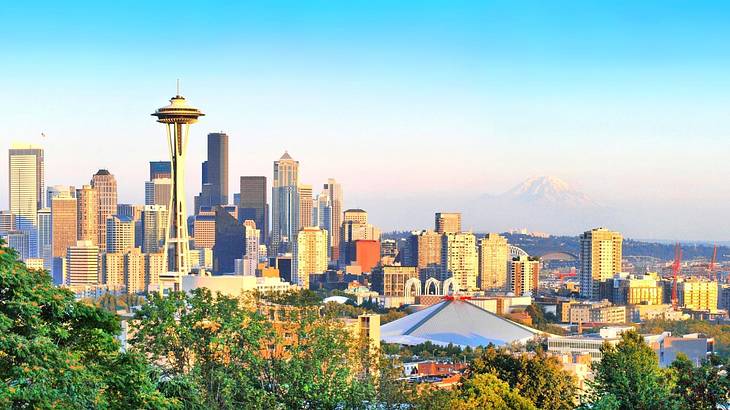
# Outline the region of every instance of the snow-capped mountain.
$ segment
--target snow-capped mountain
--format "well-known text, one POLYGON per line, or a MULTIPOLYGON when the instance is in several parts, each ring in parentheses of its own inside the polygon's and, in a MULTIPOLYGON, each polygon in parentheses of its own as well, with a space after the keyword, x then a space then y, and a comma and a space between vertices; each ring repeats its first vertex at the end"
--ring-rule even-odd
POLYGON ((531 177, 530 178, 501 195, 502 198, 516 200, 527 203, 550 205, 558 205, 564 207, 574 207, 597 206, 599 205, 585 194, 574 189, 566 182, 556 177, 550 176, 531 177))

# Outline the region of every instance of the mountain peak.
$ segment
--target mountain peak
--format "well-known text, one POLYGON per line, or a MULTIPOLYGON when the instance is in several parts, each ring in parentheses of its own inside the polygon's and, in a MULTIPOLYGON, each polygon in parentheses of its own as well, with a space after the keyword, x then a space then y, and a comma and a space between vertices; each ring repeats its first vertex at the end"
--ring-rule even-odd
POLYGON ((559 178, 552 176, 538 176, 529 178, 523 182, 503 194, 503 196, 527 202, 547 204, 571 207, 582 206, 594 206, 597 204, 585 194, 575 190, 566 182, 559 178))

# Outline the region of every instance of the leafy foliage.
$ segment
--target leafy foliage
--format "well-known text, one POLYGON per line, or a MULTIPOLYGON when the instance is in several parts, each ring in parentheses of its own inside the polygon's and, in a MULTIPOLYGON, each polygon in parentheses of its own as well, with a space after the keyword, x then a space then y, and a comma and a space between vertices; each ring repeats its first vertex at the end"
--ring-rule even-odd
POLYGON ((451 409, 470 410, 537 410, 538 408, 529 399, 524 396, 516 389, 512 388, 505 382, 499 379, 495 374, 489 373, 481 373, 467 379, 462 383, 451 403, 451 409))
POLYGON ((506 383, 524 397, 528 397, 539 409, 574 409, 577 392, 575 382, 572 376, 563 370, 556 358, 547 356, 543 353, 517 353, 491 347, 484 350, 482 354, 473 361, 466 380, 486 374, 492 374, 506 383))
POLYGON ((678 401, 682 404, 681 408, 690 408, 700 410, 711 410, 716 409, 718 404, 727 403, 730 399, 730 385, 724 363, 717 357, 711 357, 699 366, 695 366, 685 355, 679 355, 670 368, 673 379, 673 393, 678 401))
POLYGON ((88 304, 75 301, 73 292, 53 286, 47 271, 29 270, 17 260, 17 253, 0 242, 0 380, 0 408, 52 408, 75 409, 98 408, 161 408, 174 407, 178 402, 165 398, 157 389, 156 376, 143 357, 132 353, 121 353, 119 344, 115 336, 119 330, 118 320, 111 313, 88 304))
POLYGON ((351 335, 335 319, 306 314, 293 318, 293 326, 284 328, 285 337, 274 331, 275 324, 256 312, 250 303, 241 299, 212 294, 206 289, 198 289, 189 294, 173 293, 166 297, 152 296, 147 304, 137 313, 138 325, 133 345, 158 364, 166 381, 163 390, 181 401, 186 408, 262 408, 353 408, 373 398, 375 393, 373 382, 362 369, 368 369, 368 360, 355 344, 351 335), (295 340, 297 343, 285 343, 284 339, 295 340))
POLYGON ((595 380, 592 384, 593 394, 587 399, 586 408, 593 408, 592 404, 597 404, 606 408, 629 409, 673 409, 677 407, 677 402, 672 397, 669 384, 665 375, 659 367, 655 352, 645 342, 641 335, 632 330, 621 333, 621 340, 616 346, 606 343, 602 346, 601 351, 603 356, 601 361, 594 366, 595 380))

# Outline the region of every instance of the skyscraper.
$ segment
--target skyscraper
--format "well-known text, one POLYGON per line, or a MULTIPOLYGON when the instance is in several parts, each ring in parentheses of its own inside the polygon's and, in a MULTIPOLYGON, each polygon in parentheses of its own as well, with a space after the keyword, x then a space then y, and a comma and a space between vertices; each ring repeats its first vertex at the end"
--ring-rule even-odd
POLYGON ((42 148, 29 144, 14 143, 9 150, 9 192, 10 212, 16 216, 16 230, 27 233, 29 241, 29 258, 38 256, 37 239, 37 210, 43 208, 44 176, 44 153, 42 148))
POLYGON ((50 272, 52 269, 52 217, 50 208, 44 208, 38 211, 38 245, 39 257, 43 259, 44 268, 50 272))
POLYGON ((245 235, 244 226, 238 223, 237 218, 220 206, 215 206, 215 243, 213 247, 213 274, 233 273, 235 270, 235 260, 243 258, 245 251, 245 235))
POLYGON ((83 185, 81 189, 76 189, 77 207, 77 240, 90 241, 96 246, 98 239, 98 228, 99 206, 98 191, 94 189, 89 185, 83 185))
POLYGON ((441 265, 441 247, 442 235, 432 230, 425 230, 421 231, 416 231, 412 232, 406 252, 408 257, 404 264, 407 266, 416 266, 420 269, 439 266, 441 265))
POLYGON ((442 280, 452 277, 455 291, 469 291, 477 289, 478 263, 478 258, 476 250, 476 237, 471 233, 458 233, 446 232, 442 238, 442 280))
POLYGON ((149 166, 149 180, 152 181, 156 179, 167 178, 167 179, 171 178, 172 174, 171 165, 170 161, 150 161, 149 166))
POLYGON ((270 252, 273 254, 291 252, 292 244, 296 237, 299 226, 299 217, 298 188, 299 182, 298 173, 299 163, 293 159, 286 151, 279 160, 274 162, 274 174, 272 185, 272 199, 273 203, 272 220, 272 236, 270 252))
POLYGON ((292 272, 292 282, 297 284, 305 288, 309 288, 309 275, 315 273, 322 273, 326 271, 328 267, 327 246, 327 232, 317 227, 308 227, 300 231, 294 249, 292 272))
POLYGON ((461 213, 450 213, 440 212, 435 214, 435 231, 441 234, 446 233, 457 233, 461 232, 461 213))
POLYGON ((94 285, 99 283, 99 248, 90 241, 78 241, 75 245, 68 247, 66 255, 66 267, 67 271, 66 276, 69 286, 86 285, 94 285))
POLYGON ((133 219, 127 216, 111 215, 106 221, 106 252, 111 253, 121 253, 134 248, 135 242, 135 223, 133 219))
POLYGON ((245 252, 243 261, 244 265, 243 273, 249 275, 255 275, 259 259, 260 235, 260 230, 256 228, 255 222, 252 220, 245 220, 243 224, 245 231, 245 252))
MULTIPOLYGON (((313 224, 328 232, 328 246, 329 252, 328 254, 331 261, 333 258, 331 251, 332 236, 340 237, 339 228, 333 233, 331 232, 332 228, 332 210, 329 193, 327 189, 324 189, 313 202, 313 208, 312 212, 313 224)), ((337 255, 333 259, 337 259, 337 255)))
POLYGON ((52 199, 51 207, 52 229, 52 256, 55 258, 61 258, 65 257, 67 248, 76 244, 77 240, 77 200, 66 193, 62 193, 52 199))
POLYGON ((201 207, 198 214, 195 215, 193 225, 193 231, 194 249, 213 249, 215 242, 215 226, 216 222, 215 213, 215 209, 211 209, 210 207, 201 207))
POLYGON ((481 290, 488 291, 505 291, 508 283, 508 263, 510 258, 509 247, 506 239, 500 235, 495 233, 489 233, 479 241, 478 257, 479 255, 479 286, 481 290))
POLYGON ((168 208, 170 202, 172 185, 172 178, 156 178, 145 182, 145 205, 163 205, 168 208))
POLYGON ((178 94, 170 100, 170 104, 157 110, 153 115, 157 117, 157 121, 166 125, 168 144, 170 150, 172 178, 171 200, 168 209, 170 213, 170 223, 165 244, 165 257, 168 262, 168 272, 159 277, 160 287, 175 290, 180 288, 181 275, 185 275, 190 272, 189 245, 187 218, 185 207, 184 178, 185 148, 188 142, 189 126, 197 121, 203 113, 187 104, 185 99, 179 95, 179 89, 178 94))
POLYGON ((145 205, 143 211, 143 229, 142 252, 147 253, 159 253, 163 252, 166 230, 168 219, 167 207, 162 205, 145 205))
POLYGON ((299 231, 305 227, 312 227, 312 185, 300 184, 298 189, 299 195, 298 201, 299 203, 299 231))
POLYGON ((329 198, 330 214, 329 226, 326 227, 329 234, 330 260, 337 261, 340 255, 340 237, 339 233, 342 226, 344 205, 342 187, 335 179, 330 178, 326 184, 324 184, 324 190, 327 194, 329 198))
POLYGON ((196 214, 201 206, 227 205, 228 201, 228 135, 221 132, 219 133, 209 133, 207 137, 207 159, 202 166, 202 186, 200 195, 196 199, 196 214))
POLYGON ((98 193, 99 210, 98 223, 98 237, 97 241, 100 252, 106 252, 106 219, 112 215, 116 214, 117 208, 117 183, 115 178, 107 169, 100 169, 92 178, 91 185, 98 193))
POLYGON ((267 243, 268 239, 269 225, 269 207, 267 201, 267 185, 265 176, 240 176, 239 213, 239 220, 244 221, 248 219, 253 220, 261 233, 261 243, 267 243))
POLYGON ((598 228, 584 232, 580 237, 580 270, 579 274, 580 284, 580 293, 581 297, 594 300, 599 298, 599 286, 600 282, 611 278, 617 273, 621 272, 622 266, 622 235, 618 232, 608 230, 604 228, 598 228))

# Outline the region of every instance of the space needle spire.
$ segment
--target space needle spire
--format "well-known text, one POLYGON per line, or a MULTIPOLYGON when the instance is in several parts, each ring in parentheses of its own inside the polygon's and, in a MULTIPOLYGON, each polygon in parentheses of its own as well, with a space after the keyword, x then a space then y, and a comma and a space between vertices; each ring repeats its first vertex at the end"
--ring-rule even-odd
POLYGON ((157 117, 158 122, 166 125, 167 137, 171 162, 171 177, 172 181, 171 196, 168 208, 169 220, 164 249, 165 257, 167 264, 167 272, 160 275, 160 290, 180 290, 182 276, 190 273, 191 267, 189 256, 189 239, 188 235, 184 180, 185 155, 187 146, 190 125, 197 122, 198 118, 205 115, 199 110, 190 106, 180 94, 178 80, 176 96, 170 99, 170 104, 158 109, 150 115, 157 117))

